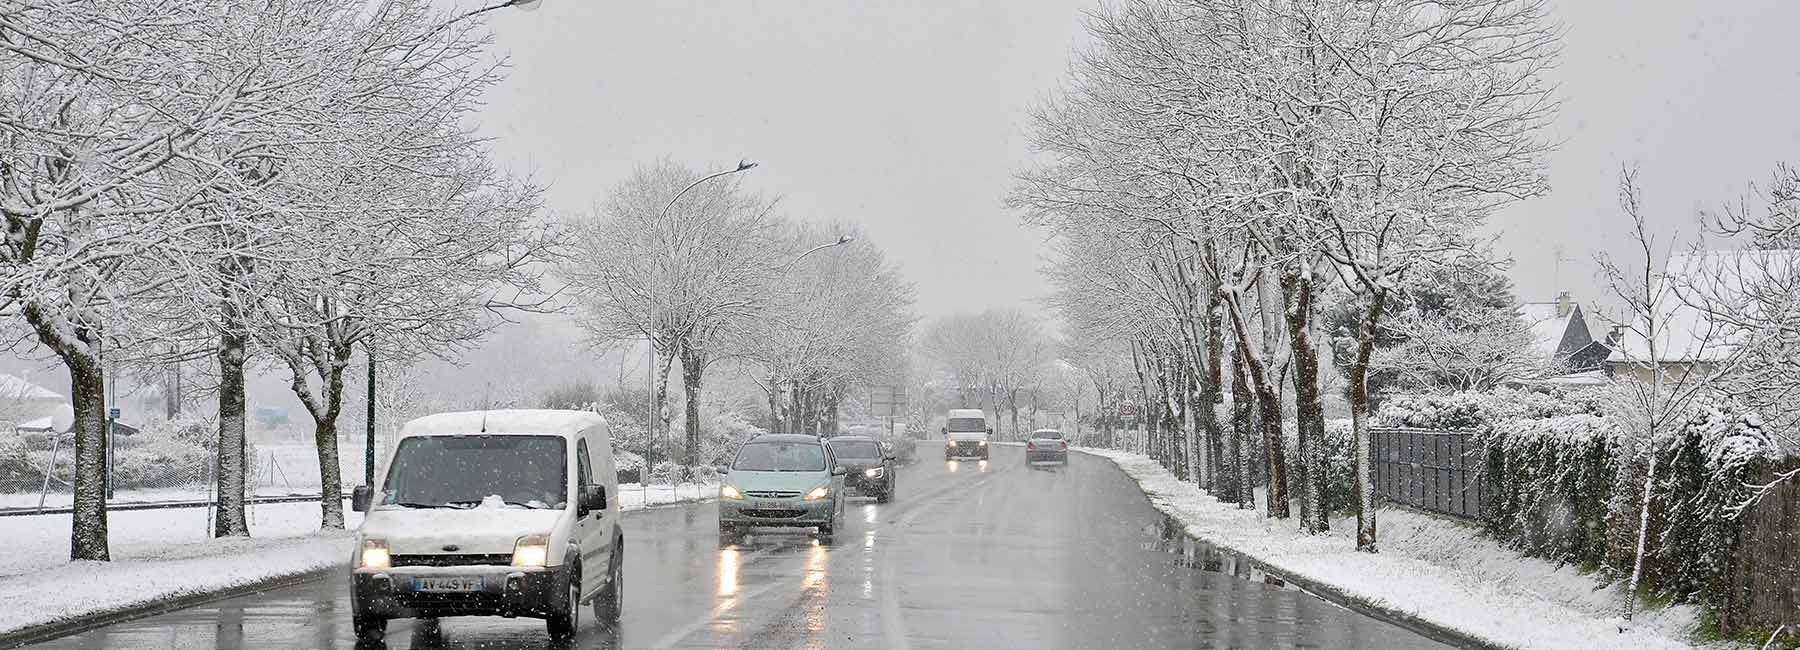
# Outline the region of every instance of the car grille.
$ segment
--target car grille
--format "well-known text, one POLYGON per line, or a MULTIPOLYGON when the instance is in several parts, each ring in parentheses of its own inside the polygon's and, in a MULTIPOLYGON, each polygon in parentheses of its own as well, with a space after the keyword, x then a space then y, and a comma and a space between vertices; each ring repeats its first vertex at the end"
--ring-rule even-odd
POLYGON ((802 494, 797 491, 745 491, 746 496, 761 498, 791 498, 798 497, 802 494))
POLYGON ((804 514, 804 510, 794 509, 747 509, 742 511, 744 515, 755 518, 774 519, 788 519, 800 517, 804 514))
POLYGON ((409 554, 405 555, 393 555, 392 566, 405 566, 445 567, 462 566, 506 566, 512 564, 512 554, 409 554))

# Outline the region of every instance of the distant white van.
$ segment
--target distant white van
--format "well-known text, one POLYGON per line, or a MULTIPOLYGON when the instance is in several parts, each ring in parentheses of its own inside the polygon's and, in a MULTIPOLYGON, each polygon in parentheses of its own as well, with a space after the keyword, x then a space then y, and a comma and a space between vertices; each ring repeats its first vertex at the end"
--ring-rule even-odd
POLYGON ((592 602, 596 618, 616 624, 623 598, 622 569, 624 548, 612 445, 605 419, 593 412, 553 410, 495 410, 430 415, 406 423, 376 487, 356 487, 352 508, 367 513, 357 535, 352 574, 353 623, 359 639, 381 640, 389 619, 481 615, 544 618, 551 636, 570 637, 578 629, 582 602, 592 602))
POLYGON ((980 409, 950 409, 943 432, 945 436, 945 459, 950 460, 961 457, 978 457, 984 461, 990 458, 989 446, 993 428, 989 425, 984 411, 980 409))

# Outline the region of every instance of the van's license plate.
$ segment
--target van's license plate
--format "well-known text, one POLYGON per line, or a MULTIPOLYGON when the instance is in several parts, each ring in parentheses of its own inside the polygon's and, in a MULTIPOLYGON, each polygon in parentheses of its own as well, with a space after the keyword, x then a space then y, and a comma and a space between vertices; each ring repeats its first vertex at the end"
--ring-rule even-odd
POLYGON ((481 591, 483 582, 481 577, 414 577, 414 592, 456 593, 481 591))

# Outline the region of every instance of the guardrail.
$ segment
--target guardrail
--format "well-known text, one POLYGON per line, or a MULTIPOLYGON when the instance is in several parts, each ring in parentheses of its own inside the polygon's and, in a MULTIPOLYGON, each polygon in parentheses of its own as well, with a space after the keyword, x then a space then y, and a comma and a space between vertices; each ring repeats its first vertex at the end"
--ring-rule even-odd
MULTIPOLYGON (((107 504, 107 511, 124 511, 216 507, 216 500, 200 499, 194 500, 143 501, 114 502, 107 504)), ((0 517, 40 515, 73 514, 73 506, 59 506, 42 508, 32 507, 0 508, 0 517)), ((322 495, 316 494, 297 494, 254 497, 246 500, 247 505, 255 505, 285 503, 316 502, 320 500, 322 495)), ((348 501, 352 491, 347 487, 343 493, 343 499, 348 501)))

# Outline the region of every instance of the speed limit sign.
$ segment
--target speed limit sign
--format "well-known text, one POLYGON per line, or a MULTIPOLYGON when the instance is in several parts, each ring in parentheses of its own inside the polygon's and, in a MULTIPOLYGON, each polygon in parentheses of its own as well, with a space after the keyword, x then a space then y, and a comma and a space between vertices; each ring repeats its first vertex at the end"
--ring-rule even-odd
POLYGON ((1134 419, 1137 414, 1137 405, 1129 399, 1125 399, 1120 402, 1118 406, 1118 413, 1121 418, 1134 419))

